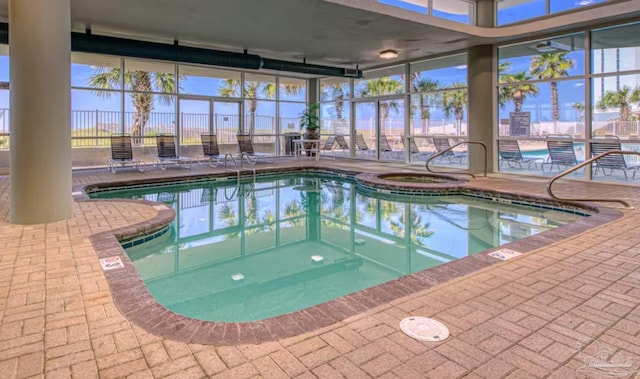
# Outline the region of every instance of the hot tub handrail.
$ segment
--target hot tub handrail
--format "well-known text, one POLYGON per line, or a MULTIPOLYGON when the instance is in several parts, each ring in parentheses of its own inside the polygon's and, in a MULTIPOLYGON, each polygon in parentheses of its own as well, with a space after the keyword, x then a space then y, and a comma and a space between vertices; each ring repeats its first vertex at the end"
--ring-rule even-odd
POLYGON ((628 202, 620 199, 588 198, 590 197, 584 198, 560 197, 554 194, 552 190, 552 185, 559 179, 581 168, 591 164, 606 156, 613 154, 624 154, 640 156, 640 152, 617 150, 609 150, 584 161, 559 173, 549 180, 546 187, 547 192, 550 197, 556 200, 563 201, 578 201, 601 202, 615 202, 621 204, 628 209, 635 209, 628 202))
POLYGON ((426 160, 425 165, 426 170, 431 173, 442 174, 454 174, 469 175, 475 179, 476 177, 473 173, 467 172, 436 171, 432 170, 429 166, 429 163, 436 158, 444 154, 461 145, 466 144, 474 144, 482 146, 484 151, 484 159, 483 176, 487 178, 487 148, 485 143, 478 141, 462 141, 457 143, 431 156, 426 160))

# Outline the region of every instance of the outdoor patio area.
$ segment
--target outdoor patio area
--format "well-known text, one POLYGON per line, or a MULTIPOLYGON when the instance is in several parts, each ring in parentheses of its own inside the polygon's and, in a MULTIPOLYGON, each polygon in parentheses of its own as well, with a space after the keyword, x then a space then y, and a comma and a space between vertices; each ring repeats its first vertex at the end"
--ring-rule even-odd
MULTIPOLYGON (((472 272, 441 283, 322 328, 277 341, 220 346, 181 343, 149 333, 125 318, 116 306, 89 236, 135 225, 141 229, 160 212, 149 202, 97 200, 76 200, 71 219, 50 224, 25 226, 9 224, 9 177, 0 177, 0 378, 66 378, 166 377, 185 378, 434 378, 575 378, 634 377, 640 369, 640 233, 640 210, 627 210, 615 204, 597 204, 623 213, 620 218, 574 235, 568 227, 562 240, 529 246, 532 250, 520 256, 472 272), (401 333, 398 322, 408 316, 431 317, 447 325, 452 335, 443 342, 420 342, 401 333)), ((113 175, 104 168, 73 172, 74 192, 87 184, 220 173, 223 169, 194 164, 192 170, 171 167, 164 171, 148 166, 143 173, 126 168, 113 175)), ((331 158, 322 160, 284 158, 255 167, 330 167, 359 172, 425 172, 424 166, 331 158)), ((640 192, 636 186, 565 180, 556 183, 558 194, 626 199, 635 207, 640 206, 640 192)), ((546 197, 546 178, 512 176, 502 173, 473 180, 474 187, 546 197)), ((238 334, 238 324, 228 323, 224 333, 238 334)), ((257 328, 245 338, 258 342, 257 328)), ((304 329, 289 321, 283 328, 304 329)))

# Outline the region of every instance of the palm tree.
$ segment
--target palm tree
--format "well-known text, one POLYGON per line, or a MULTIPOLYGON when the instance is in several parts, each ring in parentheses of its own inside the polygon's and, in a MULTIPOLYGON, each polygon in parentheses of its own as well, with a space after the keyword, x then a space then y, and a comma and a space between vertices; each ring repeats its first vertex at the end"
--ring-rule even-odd
POLYGON ((620 121, 628 121, 631 117, 631 105, 635 104, 640 102, 640 86, 632 88, 628 86, 624 86, 616 91, 608 91, 603 95, 601 99, 597 104, 598 108, 602 110, 605 110, 609 108, 619 108, 620 121))
MULTIPOLYGON (((227 226, 225 227, 230 227, 238 225, 238 215, 233 207, 228 204, 223 204, 217 213, 218 213, 218 219, 222 221, 227 226)), ((238 238, 240 234, 238 231, 234 231, 227 234, 226 237, 228 239, 238 238)))
MULTIPOLYGON (((567 56, 568 52, 552 52, 538 55, 532 57, 530 63, 530 73, 535 77, 541 80, 555 79, 565 77, 569 75, 568 71, 575 66, 576 62, 573 58, 567 56)), ((558 85, 556 80, 550 82, 551 90, 552 116, 556 133, 557 131, 557 123, 559 119, 559 114, 558 85)))
MULTIPOLYGON (((274 99, 276 95, 277 89, 276 84, 271 82, 249 81, 245 81, 244 98, 248 100, 249 120, 249 134, 253 135, 255 131, 256 112, 258 105, 258 100, 260 95, 266 99, 274 99)), ((224 97, 241 97, 241 84, 240 80, 234 79, 226 79, 223 84, 218 90, 219 94, 224 97)), ((299 93, 302 88, 302 85, 294 84, 285 84, 283 87, 288 94, 295 95, 299 93)))
POLYGON ((461 133, 461 126, 464 115, 464 110, 468 103, 468 97, 466 84, 462 83, 455 83, 451 86, 453 90, 444 92, 442 98, 443 107, 446 115, 449 118, 452 112, 456 120, 456 130, 458 137, 461 133))
POLYGON ((407 221, 407 214, 403 212, 397 219, 390 219, 390 229, 399 237, 405 237, 406 233, 407 225, 409 225, 412 232, 410 239, 412 245, 419 246, 425 246, 427 245, 420 240, 431 237, 435 232, 429 229, 431 224, 422 222, 422 218, 415 208, 412 207, 410 211, 410 219, 407 221))
MULTIPOLYGON (((499 83, 504 83, 509 75, 507 72, 510 68, 511 62, 506 61, 499 64, 498 71, 498 77, 499 83)), ((507 102, 511 100, 507 92, 503 88, 505 87, 498 87, 498 101, 500 108, 504 108, 507 102)))
POLYGON ((345 94, 344 87, 345 83, 334 83, 330 85, 323 88, 323 101, 331 101, 335 102, 335 113, 337 119, 342 120, 343 118, 344 104, 345 94))
POLYGON ((584 121, 584 117, 585 107, 584 103, 580 102, 576 102, 572 105, 572 109, 573 108, 576 110, 577 114, 576 120, 579 121, 584 121))
POLYGON ((500 101, 499 102, 501 107, 505 106, 506 101, 513 101, 515 106, 515 112, 520 112, 523 104, 527 96, 538 96, 538 89, 535 84, 527 83, 523 83, 532 79, 525 71, 521 71, 514 74, 506 74, 501 77, 501 82, 506 83, 518 83, 513 85, 500 87, 499 94, 500 101))
POLYGON ((286 219, 287 218, 289 223, 293 226, 301 226, 304 222, 304 218, 299 217, 305 214, 304 208, 301 208, 301 204, 298 200, 294 199, 285 205, 284 215, 286 219))
MULTIPOLYGON (((248 100, 249 120, 249 134, 253 135, 255 131, 255 126, 256 112, 258 104, 258 99, 261 94, 264 99, 271 99, 275 98, 276 92, 276 88, 275 83, 254 81, 245 81, 244 98, 248 100)), ((232 79, 226 79, 222 87, 219 88, 219 94, 224 97, 241 97, 241 92, 240 88, 241 84, 240 80, 232 79)))
POLYGON ((176 79, 174 74, 136 70, 131 70, 125 71, 123 76, 121 68, 101 67, 95 67, 96 73, 88 79, 89 86, 95 89, 94 91, 97 95, 108 99, 114 92, 108 90, 119 88, 122 82, 133 91, 131 94, 131 99, 134 110, 134 115, 132 135, 133 135, 133 143, 140 144, 144 135, 144 129, 149 119, 150 114, 154 106, 154 99, 156 95, 161 103, 167 105, 173 103, 175 97, 172 95, 176 93, 176 79), (163 93, 159 95, 151 92, 154 90, 163 93))
MULTIPOLYGON (((431 104, 425 104, 425 92, 430 92, 437 91, 440 87, 440 83, 436 80, 426 77, 423 78, 419 73, 414 73, 413 81, 412 83, 414 92, 419 92, 420 99, 419 97, 420 114, 422 122, 422 131, 423 135, 427 135, 430 118, 430 108, 431 104)), ((427 94, 427 103, 437 101, 437 97, 427 94)))

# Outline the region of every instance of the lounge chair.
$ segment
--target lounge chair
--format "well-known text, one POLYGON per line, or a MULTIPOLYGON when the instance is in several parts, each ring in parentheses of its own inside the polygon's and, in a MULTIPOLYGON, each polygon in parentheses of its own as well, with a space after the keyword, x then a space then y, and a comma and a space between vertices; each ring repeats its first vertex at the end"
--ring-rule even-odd
POLYGON ((389 157, 393 159, 399 158, 398 157, 398 155, 396 151, 394 151, 385 134, 380 134, 379 137, 380 155, 381 159, 383 157, 389 157))
MULTIPOLYGON (((628 179, 627 171, 632 171, 632 180, 636 178, 636 174, 640 167, 640 166, 628 166, 623 154, 610 154, 595 161, 595 170, 594 175, 598 173, 601 168, 604 175, 608 175, 612 174, 614 170, 620 170, 623 172, 626 182, 628 179), (610 170, 609 174, 605 170, 610 170)), ((622 150, 619 138, 616 136, 612 136, 597 142, 591 142, 590 144, 592 156, 596 156, 612 150, 622 150)))
POLYGON ((336 136, 330 134, 323 144, 320 149, 321 152, 325 151, 330 153, 333 158, 335 158, 335 152, 333 148, 336 142, 336 136))
POLYGON ((350 147, 348 143, 346 141, 343 135, 336 135, 336 142, 338 145, 339 150, 344 153, 345 153, 345 155, 349 156, 350 151, 350 147))
POLYGON ((157 154, 154 158, 154 165, 159 166, 161 170, 166 170, 167 164, 181 165, 185 168, 190 169, 191 167, 192 159, 184 157, 178 156, 176 152, 175 136, 171 134, 161 134, 156 137, 157 154))
POLYGON ((372 158, 376 155, 374 150, 369 148, 362 134, 357 134, 356 137, 355 141, 356 145, 356 154, 360 154, 364 155, 365 154, 372 158))
POLYGON ((210 167, 216 167, 224 159, 224 155, 220 154, 219 147, 217 141, 217 136, 214 134, 201 134, 201 141, 203 149, 203 155, 200 156, 198 161, 201 162, 203 159, 209 162, 210 167))
POLYGON ((251 135, 247 134, 238 134, 237 138, 239 150, 241 157, 244 156, 248 163, 254 165, 262 161, 269 162, 273 162, 274 157, 272 154, 256 152, 254 149, 251 135))
POLYGON ((130 135, 124 135, 120 136, 110 136, 111 153, 111 157, 108 161, 108 169, 114 174, 116 173, 118 166, 123 167, 129 165, 141 172, 144 171, 142 167, 145 163, 141 160, 133 158, 131 139, 130 135))
POLYGON ((572 138, 570 135, 554 134, 547 136, 547 147, 549 154, 549 161, 541 165, 542 170, 544 174, 544 166, 549 164, 549 172, 552 172, 553 166, 557 166, 559 171, 563 167, 567 168, 572 167, 578 164, 575 152, 572 138))
MULTIPOLYGON (((422 152, 417 145, 414 138, 412 137, 408 137, 409 143, 409 149, 411 156, 410 160, 420 160, 420 158, 426 159, 433 153, 429 152, 422 152)), ((405 147, 405 137, 403 134, 401 137, 403 148, 405 147)))
POLYGON ((537 170, 538 166, 538 163, 542 164, 545 160, 542 158, 529 158, 523 157, 517 140, 498 140, 499 154, 500 162, 500 166, 506 162, 509 167, 513 167, 517 166, 522 169, 524 164, 528 168, 530 168, 532 163, 537 170))
POLYGON ((436 152, 437 153, 446 152, 439 157, 445 158, 452 163, 461 163, 467 156, 467 152, 457 152, 452 150, 448 150, 451 146, 448 136, 433 136, 432 138, 436 152))

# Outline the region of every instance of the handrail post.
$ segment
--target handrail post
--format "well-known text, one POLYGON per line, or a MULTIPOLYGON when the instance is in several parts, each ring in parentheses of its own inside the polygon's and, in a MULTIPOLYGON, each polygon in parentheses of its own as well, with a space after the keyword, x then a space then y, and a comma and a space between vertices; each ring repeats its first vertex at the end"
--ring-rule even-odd
POLYGON ((634 209, 626 201, 618 199, 586 198, 579 198, 559 197, 554 194, 551 186, 559 179, 606 156, 614 154, 629 155, 635 155, 640 156, 640 152, 616 150, 610 150, 589 159, 564 171, 559 173, 550 179, 547 183, 546 189, 549 196, 554 199, 560 201, 579 201, 602 202, 615 202, 623 205, 628 209, 634 209))
POLYGON ((473 173, 467 172, 457 172, 435 171, 429 167, 429 163, 436 158, 442 155, 456 147, 465 144, 469 145, 473 144, 482 146, 484 151, 484 159, 483 176, 487 178, 487 163, 488 161, 486 144, 482 142, 478 141, 462 141, 455 144, 431 156, 426 160, 425 165, 426 170, 431 173, 437 173, 468 175, 475 179, 476 177, 473 173))

